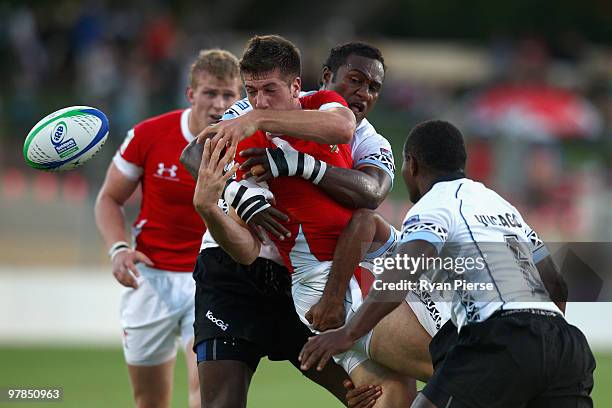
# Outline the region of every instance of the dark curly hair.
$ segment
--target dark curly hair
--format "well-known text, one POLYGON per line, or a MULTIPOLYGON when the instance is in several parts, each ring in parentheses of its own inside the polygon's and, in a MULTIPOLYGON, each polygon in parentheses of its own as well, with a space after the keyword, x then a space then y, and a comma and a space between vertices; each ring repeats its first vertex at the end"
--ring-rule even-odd
POLYGON ((339 45, 331 49, 327 59, 323 66, 328 68, 335 76, 339 67, 345 64, 350 54, 373 59, 380 61, 383 66, 383 69, 386 70, 384 59, 380 50, 374 46, 361 42, 351 42, 339 45))
POLYGON ((453 125, 447 121, 437 120, 430 120, 417 124, 410 132, 404 146, 404 156, 412 155, 419 162, 433 171, 440 172, 445 172, 464 171, 467 157, 463 136, 461 132, 453 125))

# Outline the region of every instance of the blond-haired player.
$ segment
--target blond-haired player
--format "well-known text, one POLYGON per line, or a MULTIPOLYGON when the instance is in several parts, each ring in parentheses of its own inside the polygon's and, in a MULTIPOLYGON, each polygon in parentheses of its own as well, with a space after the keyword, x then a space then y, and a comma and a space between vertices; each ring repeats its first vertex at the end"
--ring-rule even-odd
POLYGON ((237 58, 227 51, 215 49, 200 52, 190 69, 186 97, 190 104, 190 108, 173 111, 145 120, 129 130, 126 138, 110 165, 95 205, 96 222, 111 257, 113 277, 126 288, 121 301, 121 320, 124 336, 123 347, 137 407, 168 407, 171 401, 173 373, 176 354, 176 341, 179 336, 186 354, 189 377, 189 407, 200 407, 198 378, 193 345, 194 300, 195 286, 191 276, 205 226, 192 204, 195 181, 179 162, 179 156, 186 145, 207 126, 217 121, 221 116, 240 96, 241 85, 237 58), (139 185, 143 188, 139 215, 133 223, 131 237, 128 237, 122 207, 139 185))

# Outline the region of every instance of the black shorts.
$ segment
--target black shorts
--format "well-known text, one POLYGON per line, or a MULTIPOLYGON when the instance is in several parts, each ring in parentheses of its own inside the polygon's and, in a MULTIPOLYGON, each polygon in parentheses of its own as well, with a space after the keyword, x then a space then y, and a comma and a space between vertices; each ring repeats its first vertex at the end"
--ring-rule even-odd
POLYGON ((286 268, 264 258, 257 258, 255 262, 249 266, 237 264, 222 248, 209 248, 202 251, 198 257, 193 276, 196 283, 195 310, 195 332, 194 351, 198 352, 198 344, 206 342, 206 346, 200 346, 200 356, 205 356, 205 360, 237 360, 246 362, 254 371, 260 358, 267 355, 270 360, 288 360, 297 365, 297 357, 302 347, 313 333, 302 322, 296 312, 291 295, 291 278, 286 268))
POLYGON ((449 319, 434 336, 430 342, 429 349, 430 354, 434 371, 444 359, 447 353, 456 342, 458 337, 458 333, 457 328, 450 319, 449 319))
POLYGON ((548 312, 541 314, 524 311, 504 311, 495 314, 485 321, 463 327, 455 343, 445 354, 423 392, 428 399, 439 407, 502 408, 524 407, 528 408, 545 407, 568 408, 593 407, 590 395, 593 385, 593 375, 595 361, 584 335, 575 327, 569 324, 561 317, 548 312))

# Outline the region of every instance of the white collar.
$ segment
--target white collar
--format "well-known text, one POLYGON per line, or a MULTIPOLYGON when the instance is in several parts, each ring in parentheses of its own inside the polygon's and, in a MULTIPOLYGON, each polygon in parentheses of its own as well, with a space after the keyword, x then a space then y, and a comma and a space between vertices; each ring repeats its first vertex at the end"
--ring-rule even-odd
POLYGON ((181 115, 180 124, 183 137, 188 141, 186 142, 190 142, 195 139, 195 137, 191 132, 189 128, 189 117, 191 112, 191 108, 188 108, 183 111, 181 115))
POLYGON ((355 132, 356 133, 366 129, 367 126, 372 127, 372 126, 365 117, 359 124, 356 129, 355 132))

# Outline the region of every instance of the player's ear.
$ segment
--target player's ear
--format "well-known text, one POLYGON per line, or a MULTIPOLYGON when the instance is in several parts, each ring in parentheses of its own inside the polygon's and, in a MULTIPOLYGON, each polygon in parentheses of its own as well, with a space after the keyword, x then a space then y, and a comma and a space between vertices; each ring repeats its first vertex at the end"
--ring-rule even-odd
POLYGON ((298 77, 295 77, 291 85, 291 93, 292 97, 297 98, 299 97, 299 95, 301 88, 301 79, 298 75, 298 77))
POLYGON ((332 82, 333 80, 333 72, 326 66, 324 66, 321 78, 321 84, 323 88, 327 88, 328 84, 332 82))
POLYGON ((194 103, 194 91, 192 87, 190 86, 188 86, 185 91, 186 98, 189 103, 192 104, 194 103))
POLYGON ((418 175, 419 167, 418 163, 417 162, 413 156, 409 156, 409 168, 410 174, 412 177, 416 177, 418 175))

